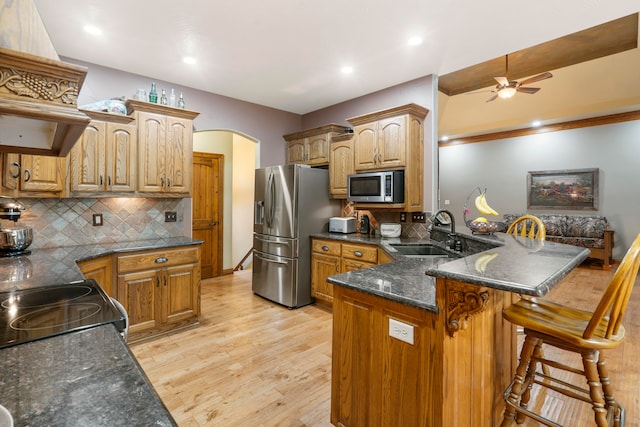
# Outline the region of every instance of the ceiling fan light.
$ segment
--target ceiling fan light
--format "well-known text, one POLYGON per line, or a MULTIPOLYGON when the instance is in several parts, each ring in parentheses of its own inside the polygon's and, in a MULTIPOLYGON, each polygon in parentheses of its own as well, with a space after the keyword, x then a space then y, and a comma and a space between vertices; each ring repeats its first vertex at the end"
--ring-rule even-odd
POLYGON ((512 97, 516 92, 516 88, 512 87, 506 87, 499 90, 498 95, 501 99, 508 99, 512 97))

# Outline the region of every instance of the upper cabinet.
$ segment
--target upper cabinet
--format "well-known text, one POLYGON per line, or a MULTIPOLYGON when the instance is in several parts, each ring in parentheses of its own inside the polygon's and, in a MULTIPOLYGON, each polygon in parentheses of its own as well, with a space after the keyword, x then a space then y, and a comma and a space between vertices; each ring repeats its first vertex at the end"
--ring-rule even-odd
POLYGON ((338 199, 346 199, 347 195, 348 175, 355 173, 353 147, 353 133, 345 133, 333 137, 329 146, 329 179, 330 193, 331 197, 338 199))
POLYGON ((5 153, 3 157, 2 168, 2 186, 0 195, 15 197, 62 197, 65 189, 66 163, 65 158, 49 156, 5 153))
POLYGON ((315 166, 325 166, 329 164, 329 144, 333 136, 346 132, 346 127, 334 124, 330 124, 282 136, 287 141, 286 158, 287 164, 297 163, 315 166))
POLYGON ((137 122, 138 134, 138 193, 151 193, 150 196, 161 194, 164 197, 186 197, 191 194, 192 186, 191 182, 193 149, 192 132, 192 122, 199 113, 135 100, 127 100, 127 107, 132 113, 137 122))
POLYGON ((72 193, 131 193, 135 191, 137 138, 137 129, 133 121, 133 117, 100 112, 86 111, 92 120, 70 153, 70 189, 72 193))
MULTIPOLYGON (((352 118, 346 120, 354 126, 353 146, 354 168, 356 172, 364 172, 378 170, 397 170, 401 169, 405 171, 405 203, 397 206, 384 205, 374 207, 402 209, 406 211, 419 211, 423 210, 424 166, 424 138, 423 121, 429 111, 425 108, 412 103, 401 106, 352 118)), ((368 208, 374 205, 368 203, 368 208)))

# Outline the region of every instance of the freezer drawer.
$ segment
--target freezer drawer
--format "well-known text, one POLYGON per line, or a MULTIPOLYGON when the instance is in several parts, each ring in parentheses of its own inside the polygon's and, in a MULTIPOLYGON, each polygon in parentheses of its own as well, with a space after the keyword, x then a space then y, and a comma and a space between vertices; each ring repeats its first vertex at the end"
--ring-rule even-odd
POLYGON ((296 259, 275 256, 256 251, 254 251, 252 286, 253 292, 265 298, 291 308, 299 307, 311 303, 310 292, 301 291, 298 287, 298 260, 296 259))
POLYGON ((254 234, 253 247, 255 251, 258 251, 267 254, 290 258, 299 258, 299 252, 298 239, 285 238, 255 233, 254 234))

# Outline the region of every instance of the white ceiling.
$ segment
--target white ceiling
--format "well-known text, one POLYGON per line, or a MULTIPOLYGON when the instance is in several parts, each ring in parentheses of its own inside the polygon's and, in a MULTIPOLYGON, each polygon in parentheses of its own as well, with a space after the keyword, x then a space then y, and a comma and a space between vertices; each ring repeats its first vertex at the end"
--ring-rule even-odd
POLYGON ((525 3, 502 0, 233 0, 173 0, 34 0, 59 55, 117 69, 295 113, 302 114, 430 74, 444 74, 640 11, 639 2, 630 0, 539 0, 525 3), (98 26, 104 31, 98 38, 81 30, 86 23, 98 26), (423 37, 424 41, 420 46, 409 47, 406 40, 415 35, 423 37), (194 56, 198 62, 194 65, 183 64, 184 55, 194 56), (344 75, 339 71, 345 64, 354 67, 353 74, 344 75))

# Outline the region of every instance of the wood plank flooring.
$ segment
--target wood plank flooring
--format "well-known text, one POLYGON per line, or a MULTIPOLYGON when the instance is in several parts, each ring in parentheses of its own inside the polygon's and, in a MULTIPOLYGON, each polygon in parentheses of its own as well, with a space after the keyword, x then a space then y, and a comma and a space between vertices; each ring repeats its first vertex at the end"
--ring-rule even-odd
MULTIPOLYGON (((291 311, 254 295, 251 291, 251 270, 202 281, 202 317, 200 326, 149 341, 131 345, 132 350, 165 404, 180 426, 281 426, 292 427, 308 426, 319 427, 330 426, 331 312, 313 305, 291 311)), ((640 351, 640 289, 633 292, 624 324, 628 335, 623 347, 606 353, 611 378, 617 392, 616 396, 627 409, 627 427, 640 427, 640 367, 638 355, 640 351)), ((550 293, 548 298, 578 307, 592 308, 598 300, 612 273, 588 267, 582 267, 573 271, 563 284, 550 293)), ((543 411, 564 425, 574 427, 593 426, 590 406, 560 399, 548 394, 543 411)), ((526 426, 538 425, 530 422, 526 426)))

